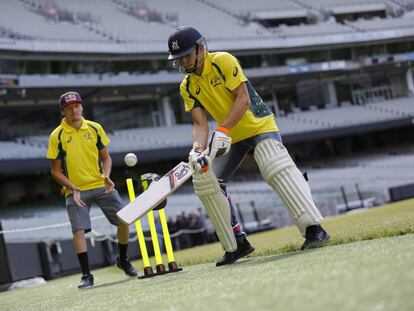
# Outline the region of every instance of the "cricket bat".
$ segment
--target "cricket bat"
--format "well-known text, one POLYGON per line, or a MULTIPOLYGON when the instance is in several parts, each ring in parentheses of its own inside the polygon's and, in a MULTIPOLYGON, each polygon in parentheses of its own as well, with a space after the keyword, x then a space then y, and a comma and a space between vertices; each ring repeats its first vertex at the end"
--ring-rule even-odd
POLYGON ((133 201, 128 204, 117 213, 118 218, 124 223, 129 225, 139 219, 140 219, 159 204, 188 180, 194 173, 194 172, 190 164, 186 162, 181 162, 157 181, 153 181, 148 188, 133 201))

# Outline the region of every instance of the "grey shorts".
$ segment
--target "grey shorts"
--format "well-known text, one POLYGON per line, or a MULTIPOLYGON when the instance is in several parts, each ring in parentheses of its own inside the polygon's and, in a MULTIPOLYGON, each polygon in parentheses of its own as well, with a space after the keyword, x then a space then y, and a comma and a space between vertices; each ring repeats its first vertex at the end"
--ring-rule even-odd
POLYGON ((213 161, 213 169, 220 183, 227 183, 238 169, 245 157, 248 152, 252 149, 260 142, 265 139, 271 138, 276 140, 282 143, 282 139, 279 132, 270 132, 266 133, 260 134, 236 143, 232 145, 230 151, 225 155, 213 161))
POLYGON ((81 191, 81 200, 87 205, 84 207, 80 207, 73 201, 73 195, 69 195, 66 199, 66 203, 67 211, 73 232, 77 230, 85 230, 85 232, 91 231, 90 207, 94 202, 102 211, 111 224, 117 226, 119 223, 116 213, 126 205, 115 188, 111 193, 105 193, 106 188, 102 188, 92 189, 91 190, 81 191))

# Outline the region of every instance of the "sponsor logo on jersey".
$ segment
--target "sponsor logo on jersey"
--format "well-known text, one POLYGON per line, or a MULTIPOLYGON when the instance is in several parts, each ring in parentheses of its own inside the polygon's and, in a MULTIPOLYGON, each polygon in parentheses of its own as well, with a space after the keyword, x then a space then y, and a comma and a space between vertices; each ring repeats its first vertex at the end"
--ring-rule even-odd
POLYGON ((89 140, 92 139, 92 136, 90 132, 87 132, 83 135, 85 140, 89 140))
POLYGON ((210 82, 211 86, 216 87, 216 86, 221 84, 221 78, 217 76, 216 76, 214 77, 210 80, 210 82))

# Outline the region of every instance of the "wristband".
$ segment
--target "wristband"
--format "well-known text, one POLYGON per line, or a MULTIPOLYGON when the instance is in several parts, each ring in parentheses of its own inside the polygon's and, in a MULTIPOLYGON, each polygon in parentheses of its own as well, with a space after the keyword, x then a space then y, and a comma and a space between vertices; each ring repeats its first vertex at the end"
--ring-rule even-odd
POLYGON ((197 146, 192 149, 197 152, 201 152, 201 153, 205 151, 205 148, 201 146, 197 146))
POLYGON ((219 125, 218 125, 216 129, 218 131, 225 133, 227 136, 229 133, 230 131, 231 130, 223 126, 219 125))

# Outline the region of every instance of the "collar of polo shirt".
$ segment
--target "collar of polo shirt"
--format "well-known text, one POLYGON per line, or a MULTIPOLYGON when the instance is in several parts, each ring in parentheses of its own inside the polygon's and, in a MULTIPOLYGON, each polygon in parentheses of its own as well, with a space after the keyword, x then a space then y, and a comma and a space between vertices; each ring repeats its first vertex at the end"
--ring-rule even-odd
MULTIPOLYGON (((63 129, 67 132, 72 132, 76 131, 76 129, 67 124, 65 119, 63 119, 61 123, 63 129)), ((88 127, 87 123, 86 123, 84 118, 82 116, 82 124, 80 128, 80 130, 84 130, 89 128, 88 127)))

